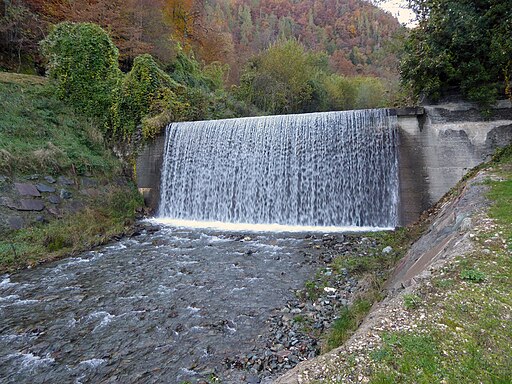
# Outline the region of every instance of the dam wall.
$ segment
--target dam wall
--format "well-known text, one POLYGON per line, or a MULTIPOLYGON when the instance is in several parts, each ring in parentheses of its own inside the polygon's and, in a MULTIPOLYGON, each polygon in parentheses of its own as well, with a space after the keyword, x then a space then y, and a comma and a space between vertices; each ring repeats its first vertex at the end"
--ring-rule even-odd
MULTIPOLYGON (((473 103, 454 102, 395 110, 398 120, 399 144, 399 203, 398 212, 400 225, 406 225, 417 220, 422 212, 430 207, 461 180, 470 169, 488 160, 497 149, 512 143, 512 106, 509 100, 497 103, 488 117, 484 117, 473 103)), ((138 186, 145 199, 146 205, 157 213, 160 197, 161 172, 165 147, 165 135, 162 134, 140 152, 136 165, 138 186)))
POLYGON ((474 104, 461 102, 432 105, 415 108, 397 110, 400 143, 399 151, 400 203, 400 224, 405 225, 415 221, 423 211, 431 207, 446 193, 458 183, 470 169, 490 159, 496 149, 512 143, 512 108, 509 101, 500 101, 491 112, 490 117, 484 117, 474 104))

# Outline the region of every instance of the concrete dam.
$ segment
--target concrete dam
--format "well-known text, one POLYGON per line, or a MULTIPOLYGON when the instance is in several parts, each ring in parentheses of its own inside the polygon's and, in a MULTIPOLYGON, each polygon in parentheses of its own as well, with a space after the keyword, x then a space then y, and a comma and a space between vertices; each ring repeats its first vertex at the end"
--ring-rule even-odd
POLYGON ((414 222, 424 210, 429 208, 454 186, 469 170, 490 158, 496 149, 512 143, 512 108, 509 101, 500 101, 493 109, 490 117, 484 118, 474 104, 458 102, 401 109, 334 112, 235 119, 217 121, 170 124, 166 134, 159 137, 141 151, 136 164, 138 186, 149 206, 162 217, 185 220, 280 224, 334 228, 389 228, 414 222))

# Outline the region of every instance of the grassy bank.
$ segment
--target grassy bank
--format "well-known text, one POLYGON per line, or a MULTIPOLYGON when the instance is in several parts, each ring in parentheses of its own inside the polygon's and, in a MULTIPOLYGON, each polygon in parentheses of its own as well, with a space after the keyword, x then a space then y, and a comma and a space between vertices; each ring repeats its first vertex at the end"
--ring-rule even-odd
MULTIPOLYGON (((25 228, 18 230, 4 230, 0 239, 0 272, 10 271, 77 252, 105 242, 114 236, 122 233, 133 224, 136 212, 141 205, 141 200, 135 188, 123 175, 123 166, 106 146, 100 131, 94 122, 74 113, 72 109, 54 97, 52 88, 47 85, 45 78, 0 72, 0 104, 2 112, 0 118, 0 197, 7 197, 15 181, 27 183, 34 173, 39 175, 39 181, 44 176, 58 177, 63 176, 74 182, 69 188, 79 203, 72 209, 62 209, 59 213, 46 214, 42 223, 26 220, 25 228), (84 192, 79 181, 84 177, 94 182, 93 191, 84 192)), ((2 215, 18 213, 2 205, 2 215)))
POLYGON ((510 148, 492 167, 492 176, 487 183, 491 187, 487 197, 493 202, 486 218, 470 232, 470 236, 474 237, 475 248, 446 266, 443 271, 432 280, 431 286, 420 289, 414 296, 414 304, 407 303, 408 297, 404 297, 404 303, 410 311, 423 318, 414 332, 398 332, 383 334, 383 345, 371 355, 374 366, 370 379, 370 383, 429 383, 434 382, 457 383, 509 383, 512 376, 512 323, 510 317, 512 305, 512 161, 510 148))
MULTIPOLYGON (((377 234, 381 245, 395 244, 397 255, 386 262, 379 254, 351 258, 341 257, 335 260, 340 266, 369 279, 369 289, 356 299, 351 307, 345 308, 325 338, 325 350, 344 345, 339 353, 330 356, 305 370, 324 369, 323 380, 310 382, 343 383, 509 383, 512 376, 512 323, 510 318, 512 301, 512 146, 497 154, 492 162, 478 168, 479 178, 487 188, 488 207, 480 200, 476 214, 470 218, 471 226, 459 233, 467 241, 455 250, 443 265, 429 270, 430 275, 401 293, 392 294, 373 314, 370 320, 355 338, 344 344, 359 326, 368 312, 372 303, 382 298, 382 280, 386 275, 385 271, 403 252, 401 247, 408 248, 407 243, 418 235, 415 231, 377 234)), ((481 188, 480 184, 470 187, 462 182, 439 203, 446 206, 447 199, 456 199, 467 188, 481 188)), ((435 217, 435 209, 427 217, 435 217)), ((415 229, 421 230, 427 221, 415 229)))

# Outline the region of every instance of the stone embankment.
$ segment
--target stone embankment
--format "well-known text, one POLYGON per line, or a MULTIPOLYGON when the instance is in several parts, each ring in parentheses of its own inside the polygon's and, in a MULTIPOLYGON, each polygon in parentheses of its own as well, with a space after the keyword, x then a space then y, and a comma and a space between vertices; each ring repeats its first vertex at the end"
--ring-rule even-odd
POLYGON ((489 205, 485 195, 488 188, 484 182, 491 176, 483 170, 464 185, 459 195, 442 200, 431 213, 429 228, 425 233, 411 248, 399 264, 387 285, 388 295, 383 301, 375 306, 355 334, 341 347, 314 359, 303 362, 273 382, 277 384, 300 384, 320 381, 352 383, 368 382, 367 373, 371 372, 369 352, 378 348, 381 343, 382 332, 400 331, 413 329, 426 317, 425 313, 411 315, 404 307, 404 295, 412 292, 420 286, 428 283, 447 263, 452 262, 455 258, 468 252, 476 246, 473 240, 475 227, 485 227, 489 225, 484 213, 489 205))
MULTIPOLYGON (((21 229, 39 223, 46 223, 70 213, 75 213, 85 208, 90 200, 98 197, 105 192, 106 185, 96 178, 90 177, 77 177, 73 178, 64 176, 52 177, 54 176, 33 174, 28 176, 11 178, 0 174, 0 233, 8 231, 21 229)), ((125 180, 119 179, 117 184, 126 184, 125 180)))

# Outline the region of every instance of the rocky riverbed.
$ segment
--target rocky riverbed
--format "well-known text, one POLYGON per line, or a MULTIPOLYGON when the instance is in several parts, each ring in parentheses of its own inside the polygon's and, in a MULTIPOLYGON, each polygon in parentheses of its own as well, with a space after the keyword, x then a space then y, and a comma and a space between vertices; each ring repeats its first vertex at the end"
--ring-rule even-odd
POLYGON ((133 233, 132 237, 76 257, 48 264, 12 275, 1 276, 0 288, 0 376, 5 383, 95 382, 194 383, 215 382, 217 377, 224 383, 264 383, 307 359, 319 354, 321 332, 329 327, 343 305, 348 304, 359 287, 358 281, 345 270, 334 279, 330 263, 335 255, 373 250, 378 244, 361 236, 294 234, 244 234, 171 228, 157 228, 146 225, 133 233))

